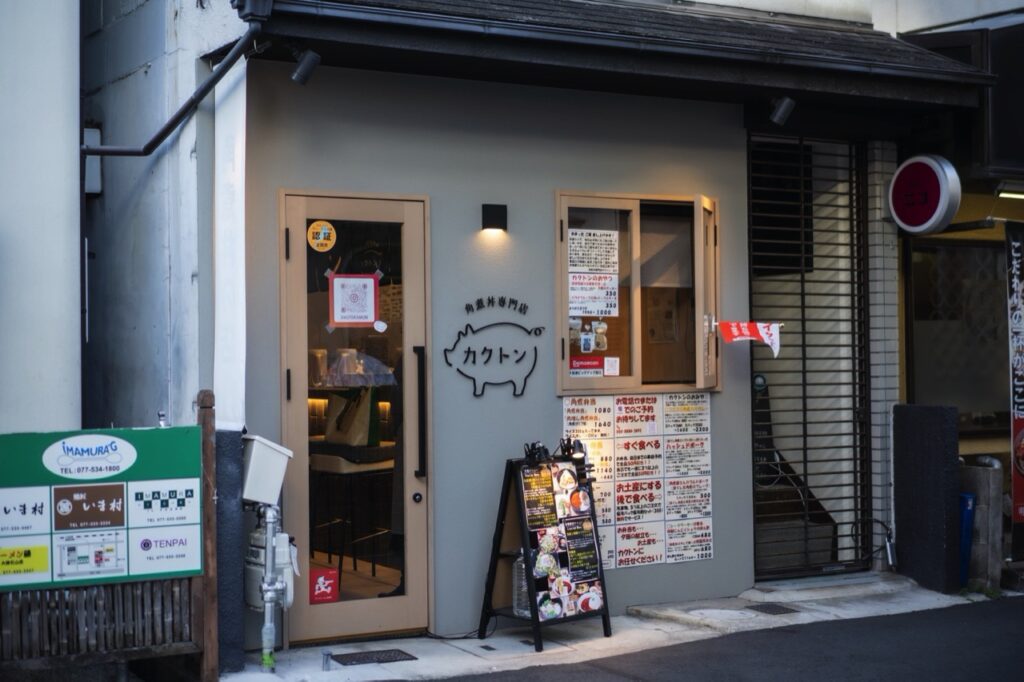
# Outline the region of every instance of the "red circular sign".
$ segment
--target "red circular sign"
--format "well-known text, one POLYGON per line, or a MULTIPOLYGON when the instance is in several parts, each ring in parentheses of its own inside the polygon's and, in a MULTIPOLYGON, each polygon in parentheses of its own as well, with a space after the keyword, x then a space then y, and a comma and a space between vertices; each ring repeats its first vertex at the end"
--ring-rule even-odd
POLYGON ((927 222, 935 213, 939 205, 940 193, 939 177, 932 167, 921 161, 916 161, 904 167, 893 180, 892 195, 892 211, 904 223, 910 226, 919 227, 927 222))
POLYGON ((960 195, 960 182, 955 170, 949 162, 941 157, 924 155, 914 157, 904 162, 895 173, 889 191, 890 208, 894 219, 901 228, 915 234, 926 234, 940 231, 949 224, 959 207, 960 195))

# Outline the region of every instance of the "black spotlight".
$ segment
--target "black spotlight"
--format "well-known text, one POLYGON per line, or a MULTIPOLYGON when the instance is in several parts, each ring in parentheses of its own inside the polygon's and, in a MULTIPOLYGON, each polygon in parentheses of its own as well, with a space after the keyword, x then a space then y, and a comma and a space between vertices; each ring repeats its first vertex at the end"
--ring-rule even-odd
POLYGON ((788 96, 785 96, 772 100, 772 110, 768 119, 777 126, 784 126, 795 108, 796 102, 788 96))
POLYGON ((321 56, 316 52, 308 48, 301 51, 294 50, 293 53, 298 63, 291 75, 291 80, 300 85, 305 85, 308 81, 316 67, 318 66, 321 60, 321 56))

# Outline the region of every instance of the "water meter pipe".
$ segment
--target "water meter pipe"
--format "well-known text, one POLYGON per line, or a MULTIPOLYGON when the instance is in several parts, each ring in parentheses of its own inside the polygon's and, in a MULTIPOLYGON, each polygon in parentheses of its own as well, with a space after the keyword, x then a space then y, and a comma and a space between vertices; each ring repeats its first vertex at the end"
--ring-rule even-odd
POLYGON ((278 508, 272 505, 264 505, 265 535, 265 554, 262 590, 264 603, 264 624, 261 630, 261 640, 262 648, 261 667, 263 672, 274 672, 275 668, 274 656, 276 635, 274 620, 276 607, 286 589, 286 584, 276 576, 276 545, 280 516, 278 508))

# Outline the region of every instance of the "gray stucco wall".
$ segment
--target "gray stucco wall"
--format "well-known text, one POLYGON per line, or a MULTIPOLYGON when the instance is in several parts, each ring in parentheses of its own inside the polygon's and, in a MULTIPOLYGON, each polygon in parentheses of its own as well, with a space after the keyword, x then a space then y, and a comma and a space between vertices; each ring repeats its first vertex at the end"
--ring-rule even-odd
MULTIPOLYGON (((320 68, 304 89, 288 80, 289 64, 249 63, 246 183, 247 245, 247 424, 250 430, 272 439, 280 439, 280 363, 278 190, 283 187, 430 196, 430 287, 431 461, 433 631, 444 634, 467 632, 477 623, 504 460, 521 455, 524 441, 541 440, 553 446, 561 432, 562 402, 555 394, 554 337, 554 193, 556 189, 713 196, 720 200, 722 239, 722 318, 747 319, 746 140, 739 106, 320 68), (511 386, 488 387, 483 398, 474 400, 469 382, 443 363, 442 351, 467 321, 463 304, 487 294, 516 296, 530 305, 524 325, 545 327, 548 345, 522 398, 513 398, 511 386), (508 237, 497 247, 483 239, 479 228, 481 203, 507 203, 509 215, 508 237)), ((722 391, 712 396, 714 560, 609 571, 607 576, 610 604, 617 613, 629 605, 736 594, 753 583, 748 350, 741 344, 723 349, 722 391)))
MULTIPOLYGON (((155 425, 158 410, 165 410, 174 425, 196 422, 195 398, 200 387, 212 387, 210 246, 209 241, 211 202, 208 189, 212 157, 207 100, 200 118, 190 118, 147 158, 107 157, 102 158, 103 193, 85 198, 84 231, 94 258, 89 261, 89 341, 84 348, 84 425, 88 427, 155 425)), ((101 128, 103 144, 142 147, 188 97, 209 71, 200 56, 244 34, 245 27, 226 2, 204 3, 128 0, 124 2, 82 1, 81 6, 81 70, 82 116, 87 126, 101 128)))

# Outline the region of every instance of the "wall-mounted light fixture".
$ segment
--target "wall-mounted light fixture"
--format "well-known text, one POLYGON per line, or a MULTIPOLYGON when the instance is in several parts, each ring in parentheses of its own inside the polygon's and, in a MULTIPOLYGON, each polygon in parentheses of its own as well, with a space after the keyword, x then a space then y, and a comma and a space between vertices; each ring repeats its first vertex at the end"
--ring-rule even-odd
POLYGON ((482 209, 481 230, 488 230, 494 229, 507 231, 508 227, 507 222, 507 205, 495 204, 482 204, 482 209))
POLYGON ((296 83, 300 85, 305 85, 320 62, 322 57, 316 52, 308 48, 302 50, 292 47, 292 53, 297 62, 297 65, 290 77, 296 83))
POLYGON ((787 96, 783 96, 772 100, 772 110, 769 116, 769 120, 776 125, 780 126, 784 126, 794 109, 796 104, 795 100, 787 96))

